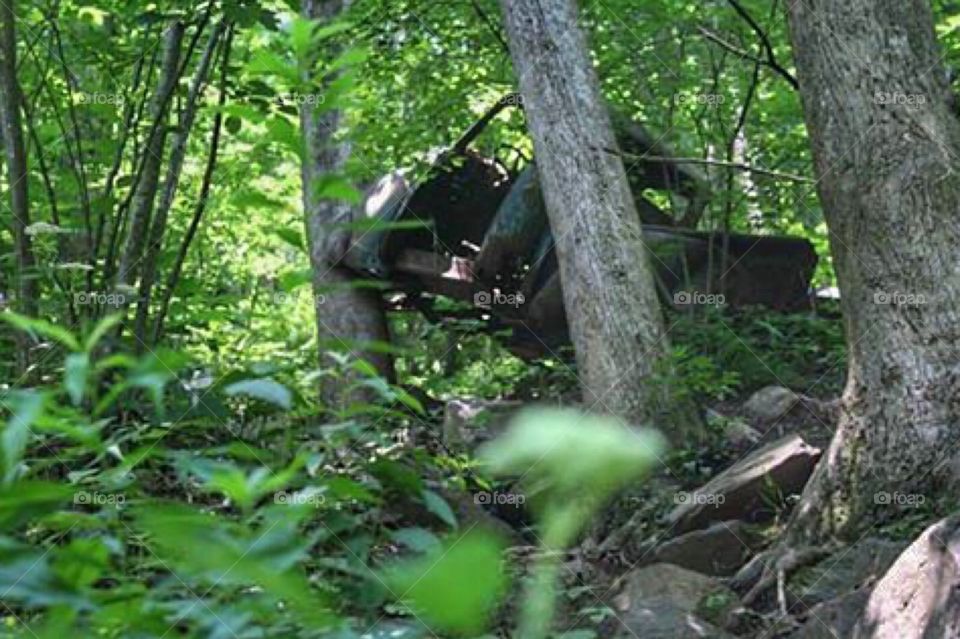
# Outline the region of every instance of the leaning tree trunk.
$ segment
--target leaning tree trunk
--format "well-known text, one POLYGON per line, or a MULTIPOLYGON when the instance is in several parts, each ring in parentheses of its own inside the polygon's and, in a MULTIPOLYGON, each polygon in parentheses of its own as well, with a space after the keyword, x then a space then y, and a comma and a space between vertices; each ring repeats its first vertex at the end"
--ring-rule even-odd
MULTIPOLYGON (((352 356, 368 361, 385 377, 393 379, 392 359, 374 345, 387 343, 389 338, 382 302, 378 292, 359 287, 351 273, 340 264, 350 240, 350 229, 343 227, 352 220, 353 210, 348 203, 322 197, 317 188, 324 176, 343 174, 350 151, 349 142, 336 139, 342 123, 342 112, 337 108, 315 112, 313 101, 303 100, 301 119, 306 151, 302 171, 304 212, 311 262, 319 346, 322 364, 330 364, 324 353, 331 351, 345 351, 352 356)), ((346 393, 352 379, 331 380, 327 378, 321 385, 321 396, 329 406, 344 407, 354 400, 366 398, 367 392, 346 393)), ((322 21, 333 20, 349 4, 348 0, 303 0, 302 10, 305 17, 322 21)))
POLYGON ((636 422, 648 422, 662 416, 661 391, 651 384, 651 377, 668 348, 661 311, 641 233, 641 226, 598 81, 588 55, 586 41, 578 26, 575 0, 502 0, 510 48, 535 149, 540 180, 557 253, 564 300, 586 403, 636 422))
MULTIPOLYGON (((2 127, 9 191, 17 275, 17 307, 20 312, 32 316, 36 316, 38 301, 34 256, 27 229, 30 224, 28 190, 28 171, 21 116, 21 95, 16 73, 17 67, 14 1, 8 0, 0 4, 0 123, 2 127)), ((26 369, 28 362, 28 342, 22 339, 19 351, 19 365, 21 372, 26 369)))
POLYGON ((841 293, 849 355, 848 379, 836 435, 805 491, 789 530, 788 540, 797 546, 857 534, 869 522, 883 521, 924 498, 927 503, 955 488, 960 459, 957 430, 960 419, 960 222, 960 125, 951 110, 949 90, 937 45, 929 3, 922 0, 807 0, 788 3, 791 34, 806 122, 811 137, 819 195, 830 232, 831 248, 841 293))

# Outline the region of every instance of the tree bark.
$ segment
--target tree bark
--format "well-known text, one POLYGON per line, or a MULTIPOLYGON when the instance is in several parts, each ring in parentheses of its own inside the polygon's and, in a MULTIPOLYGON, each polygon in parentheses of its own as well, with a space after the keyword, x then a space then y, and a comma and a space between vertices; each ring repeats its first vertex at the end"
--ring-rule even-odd
MULTIPOLYGON (((7 172, 17 273, 17 296, 16 305, 21 314, 36 316, 38 308, 38 290, 35 269, 36 263, 27 229, 30 223, 28 188, 28 170, 22 125, 20 88, 17 80, 16 39, 14 1, 8 0, 0 4, 0 125, 2 129, 7 172)), ((28 342, 21 341, 18 363, 21 371, 25 371, 28 364, 28 342)))
POLYGON ((151 106, 152 127, 146 143, 143 161, 132 202, 129 227, 127 237, 117 270, 116 280, 117 286, 130 285, 136 280, 157 193, 167 131, 163 121, 167 116, 171 96, 175 88, 179 72, 180 51, 184 32, 184 23, 175 20, 166 31, 162 64, 158 84, 151 106))
POLYGON ((960 351, 960 172, 960 124, 950 110, 950 95, 929 3, 919 0, 807 0, 788 3, 790 30, 806 123, 812 143, 818 191, 830 233, 831 248, 842 297, 849 362, 842 412, 833 441, 806 488, 788 530, 788 542, 799 546, 857 534, 869 523, 885 521, 916 504, 920 495, 929 504, 947 491, 955 491, 960 460, 955 429, 960 421, 960 351))
POLYGON ((218 164, 223 122, 223 107, 226 103, 228 92, 228 80, 234 32, 234 26, 227 29, 220 60, 220 72, 218 92, 217 110, 214 116, 210 137, 209 150, 199 193, 197 198, 192 217, 167 277, 164 289, 160 297, 149 343, 154 346, 160 341, 170 304, 177 287, 188 253, 207 207, 212 187, 213 178, 218 164))
POLYGON ((146 348, 149 337, 147 333, 151 299, 159 257, 161 252, 169 214, 175 199, 187 151, 187 146, 199 105, 201 93, 206 83, 216 50, 226 26, 222 21, 215 25, 192 78, 183 114, 180 120, 178 130, 173 140, 162 193, 150 230, 143 261, 138 304, 136 312, 134 331, 139 349, 146 348))
POLYGON ((502 5, 510 48, 520 86, 557 253, 565 307, 586 402, 637 423, 658 422, 666 415, 661 391, 651 384, 651 375, 668 350, 661 311, 641 233, 641 226, 610 121, 588 53, 586 41, 577 24, 577 7, 573 0, 502 0, 502 5))
MULTIPOLYGON (((319 197, 316 187, 319 179, 326 175, 342 173, 351 151, 349 143, 336 137, 342 128, 343 113, 337 108, 315 111, 313 102, 306 99, 300 113, 305 145, 305 156, 302 168, 303 198, 306 230, 310 252, 319 346, 322 364, 330 364, 324 354, 328 350, 343 351, 372 364, 380 374, 389 379, 393 379, 393 363, 389 355, 370 347, 377 343, 384 344, 390 341, 381 297, 378 292, 358 287, 351 272, 339 264, 349 244, 350 230, 335 227, 353 220, 353 208, 347 203, 319 197)), ((352 379, 327 380, 321 384, 321 398, 332 407, 345 407, 355 400, 367 398, 366 392, 346 392, 352 379)), ((321 21, 332 20, 349 5, 349 0, 303 0, 302 11, 305 17, 321 21)))

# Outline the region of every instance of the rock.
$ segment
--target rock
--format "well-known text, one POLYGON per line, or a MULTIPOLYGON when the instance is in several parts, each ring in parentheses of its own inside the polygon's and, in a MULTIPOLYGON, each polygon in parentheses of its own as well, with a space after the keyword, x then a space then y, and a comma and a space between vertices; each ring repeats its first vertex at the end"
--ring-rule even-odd
POLYGON ((769 441, 769 436, 780 437, 788 433, 800 434, 809 442, 818 446, 825 446, 832 437, 841 411, 841 401, 837 398, 825 400, 796 393, 789 389, 777 386, 768 386, 754 393, 742 407, 743 414, 764 434, 763 441, 769 441))
POLYGON ((881 577, 904 549, 905 543, 870 537, 861 540, 853 545, 842 549, 811 566, 800 570, 788 580, 787 594, 791 609, 800 614, 819 603, 834 600, 855 590, 871 585, 881 577))
POLYGON ((503 431, 509 418, 523 405, 519 401, 493 401, 466 399, 456 399, 448 402, 445 407, 442 434, 443 443, 452 450, 472 452, 481 444, 493 439, 503 431))
POLYGON ((870 593, 865 609, 850 636, 862 638, 933 639, 957 639, 960 635, 960 516, 955 515, 938 522, 926 529, 894 562, 870 593))
POLYGON ((618 613, 616 633, 602 635, 621 637, 642 636, 649 639, 676 637, 683 638, 730 637, 710 621, 721 620, 740 603, 736 594, 717 579, 671 564, 657 563, 630 571, 619 580, 620 592, 614 599, 614 606, 618 613))
POLYGON ((761 440, 762 434, 740 418, 727 416, 708 408, 705 412, 705 418, 710 428, 716 428, 722 432, 724 443, 737 450, 747 450, 761 440))
POLYGON ((779 386, 767 386, 754 393, 743 406, 744 412, 750 416, 763 422, 774 422, 788 413, 800 400, 801 396, 789 389, 779 386))
POLYGON ((654 600, 637 606, 629 612, 611 621, 609 631, 602 632, 600 636, 618 639, 635 639, 639 637, 646 639, 732 639, 733 636, 704 620, 664 600, 654 600))
POLYGON ((485 509, 477 498, 477 494, 466 493, 450 489, 439 489, 440 494, 451 508, 460 526, 467 530, 477 527, 482 530, 492 531, 512 543, 519 543, 521 539, 520 535, 511 522, 498 516, 498 513, 492 513, 485 509))
POLYGON ((633 569, 618 580, 620 586, 619 593, 614 600, 615 607, 618 611, 626 613, 633 609, 638 603, 647 603, 656 600, 664 600, 682 610, 690 612, 706 612, 710 615, 724 612, 736 606, 739 602, 736 594, 717 579, 673 564, 665 563, 656 563, 640 568, 633 569))
POLYGON ((678 493, 675 498, 677 506, 666 518, 675 532, 680 533, 704 528, 715 522, 736 519, 752 522, 768 519, 773 515, 764 502, 772 484, 784 495, 799 493, 807 481, 820 455, 820 450, 807 444, 802 438, 796 435, 788 435, 752 453, 715 477, 702 487, 690 493, 678 493))
POLYGON ((795 633, 790 635, 790 639, 844 639, 853 635, 854 628, 867 602, 870 591, 868 587, 845 594, 832 600, 820 603, 813 607, 805 617, 804 623, 795 633))
POLYGON ((703 530, 695 530, 673 538, 656 547, 651 555, 653 561, 673 564, 708 575, 725 576, 733 575, 747 560, 753 552, 763 545, 763 540, 756 530, 739 520, 719 522, 703 530))

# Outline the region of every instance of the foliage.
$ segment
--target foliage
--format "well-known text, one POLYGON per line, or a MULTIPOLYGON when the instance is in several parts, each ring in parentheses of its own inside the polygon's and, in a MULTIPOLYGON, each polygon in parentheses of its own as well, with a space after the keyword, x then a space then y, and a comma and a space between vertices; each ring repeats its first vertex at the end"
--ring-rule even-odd
MULTIPOLYGON (((18 69, 28 164, 30 235, 37 264, 28 274, 40 288, 36 317, 17 315, 13 220, 6 205, 0 213, 0 607, 4 636, 203 637, 417 637, 439 631, 471 637, 490 629, 511 583, 499 559, 505 540, 468 526, 450 493, 489 485, 483 473, 536 469, 527 488, 543 552, 527 589, 525 637, 544 633, 554 601, 556 560, 616 489, 657 465, 658 438, 603 419, 565 411, 526 413, 506 436, 486 449, 487 466, 446 449, 438 435, 443 401, 459 397, 567 403, 578 396, 577 364, 565 351, 530 364, 512 355, 474 319, 437 324, 409 311, 390 314, 398 379, 380 380, 364 362, 318 344, 314 315, 323 293, 312 290, 302 211, 300 110, 342 109, 353 153, 346 171, 319 184, 319 196, 356 204, 363 188, 388 171, 403 170, 412 180, 515 83, 496 1, 358 0, 338 21, 320 25, 298 17, 299 3, 285 0, 182 1, 31 0, 16 3, 18 69), (150 136, 161 130, 170 140, 182 131, 192 81, 215 25, 224 25, 200 94, 157 257, 157 277, 145 287, 116 287, 116 276, 150 136), (176 19, 186 27, 168 115, 154 123, 163 34, 176 19), (344 380, 349 369, 375 399, 340 411, 323 405, 315 397, 318 379, 344 380), (135 338, 136 307, 144 300, 149 321, 163 330, 135 338), (16 350, 28 345, 32 367, 18 371, 16 350)), ((602 1, 580 4, 604 94, 614 107, 640 119, 681 157, 731 161, 800 176, 809 181, 780 180, 755 172, 704 169, 715 191, 700 229, 806 236, 820 255, 816 287, 836 285, 797 94, 784 77, 753 59, 765 55, 753 29, 724 0, 602 1)), ((803 313, 713 310, 668 317, 673 356, 658 382, 680 399, 731 403, 770 383, 829 398, 842 389, 846 361, 839 310, 828 304, 803 313)), ((521 109, 507 109, 475 144, 510 166, 533 155, 521 109)), ((782 2, 740 1, 763 25, 778 63, 792 67, 782 2)), ((933 2, 945 61, 960 66, 960 17, 953 2, 933 2)), ((169 143, 158 182, 168 184, 169 143)), ((678 450, 675 459, 687 462, 696 451, 678 450)), ((638 170, 636 159, 624 158, 628 173, 638 170)))

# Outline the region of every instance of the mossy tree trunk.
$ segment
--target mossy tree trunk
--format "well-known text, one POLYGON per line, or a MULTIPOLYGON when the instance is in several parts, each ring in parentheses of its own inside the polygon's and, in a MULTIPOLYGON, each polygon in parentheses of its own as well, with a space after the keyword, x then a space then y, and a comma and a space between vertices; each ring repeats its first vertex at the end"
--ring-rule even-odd
POLYGON ((663 423, 664 418, 684 414, 668 426, 677 441, 685 438, 681 431, 697 426, 693 411, 667 405, 662 388, 650 382, 669 349, 653 274, 643 242, 640 221, 584 36, 577 23, 577 6, 573 0, 505 0, 501 1, 510 48, 534 145, 541 185, 557 253, 564 300, 586 404, 619 415, 635 423, 663 423))
POLYGON ((960 423, 960 124, 950 106, 952 102, 928 2, 917 0, 808 0, 788 3, 790 30, 806 123, 812 143, 818 191, 830 233, 831 247, 841 293, 849 355, 848 379, 836 435, 806 489, 789 528, 788 541, 798 546, 856 534, 869 524, 886 520, 924 500, 929 503, 955 489, 960 453, 957 428, 960 423))

